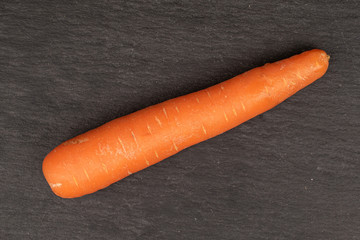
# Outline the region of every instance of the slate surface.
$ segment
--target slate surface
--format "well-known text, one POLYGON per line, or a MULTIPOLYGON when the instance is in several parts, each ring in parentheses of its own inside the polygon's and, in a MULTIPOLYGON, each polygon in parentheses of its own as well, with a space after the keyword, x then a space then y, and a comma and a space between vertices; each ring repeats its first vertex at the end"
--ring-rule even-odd
POLYGON ((0 239, 318 239, 360 239, 360 164, 359 160, 360 78, 360 6, 359 1, 192 1, 48 1, 11 1, 1 1, 0 41, 1 151, 1 196, 0 239), (188 149, 162 162, 94 194, 77 199, 65 200, 53 195, 42 174, 41 168, 42 160, 49 151, 63 141, 115 118, 168 99, 210 86, 257 66, 287 57, 312 48, 322 48, 332 56, 329 71, 323 78, 273 109, 222 135, 188 149))

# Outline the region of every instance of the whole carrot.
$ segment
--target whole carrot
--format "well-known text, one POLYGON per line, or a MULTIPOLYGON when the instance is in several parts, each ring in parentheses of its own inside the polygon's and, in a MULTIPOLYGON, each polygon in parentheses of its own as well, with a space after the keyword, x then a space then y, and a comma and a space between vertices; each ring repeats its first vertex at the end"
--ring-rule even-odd
POLYGON ((95 192, 117 181, 158 162, 190 146, 220 134, 272 108, 303 88, 322 76, 327 71, 329 56, 322 50, 314 49, 287 59, 256 68, 209 88, 157 104, 123 117, 116 119, 67 141, 58 146, 45 157, 43 164, 43 173, 54 193, 63 198, 72 198, 95 192))

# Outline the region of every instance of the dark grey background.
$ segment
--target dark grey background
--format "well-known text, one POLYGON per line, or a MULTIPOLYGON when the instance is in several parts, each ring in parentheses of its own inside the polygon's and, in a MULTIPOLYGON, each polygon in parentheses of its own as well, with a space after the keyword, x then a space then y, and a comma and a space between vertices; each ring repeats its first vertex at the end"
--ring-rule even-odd
POLYGON ((359 70, 360 48, 360 1, 192 1, 128 1, 51 1, 11 1, 1 2, 0 40, 1 102, 1 198, 0 239, 317 239, 360 239, 360 164, 359 160, 360 78, 359 70), (99 192, 77 199, 60 199, 52 193, 42 174, 41 166, 44 156, 61 142, 113 119, 165 100, 213 85, 252 68, 293 55, 312 48, 325 49, 331 57, 330 68, 324 77, 275 108, 220 136, 190 148, 158 164, 131 176, 99 192))

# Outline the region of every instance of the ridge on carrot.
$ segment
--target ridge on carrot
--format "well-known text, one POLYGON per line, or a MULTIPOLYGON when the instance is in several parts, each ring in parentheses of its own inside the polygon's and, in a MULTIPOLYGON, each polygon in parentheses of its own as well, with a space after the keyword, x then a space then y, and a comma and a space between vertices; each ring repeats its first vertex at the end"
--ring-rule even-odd
POLYGON ((58 146, 46 156, 43 162, 43 173, 53 192, 60 197, 67 198, 79 197, 102 189, 117 181, 158 162, 190 146, 220 134, 272 108, 325 74, 328 67, 329 57, 323 50, 313 49, 283 60, 256 68, 209 88, 157 104, 116 119, 67 141, 58 146))

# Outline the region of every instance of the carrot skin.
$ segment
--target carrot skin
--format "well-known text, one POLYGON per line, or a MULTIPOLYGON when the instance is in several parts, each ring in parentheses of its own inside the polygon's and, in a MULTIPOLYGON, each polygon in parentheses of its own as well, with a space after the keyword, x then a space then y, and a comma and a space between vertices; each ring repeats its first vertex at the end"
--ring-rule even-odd
POLYGON ((292 57, 251 70, 226 81, 203 90, 169 100, 116 119, 67 141, 59 145, 45 157, 43 164, 43 173, 53 192, 60 197, 67 198, 79 197, 102 189, 117 181, 158 162, 188 147, 220 134, 272 108, 325 74, 328 67, 329 56, 322 50, 314 49, 292 57))

